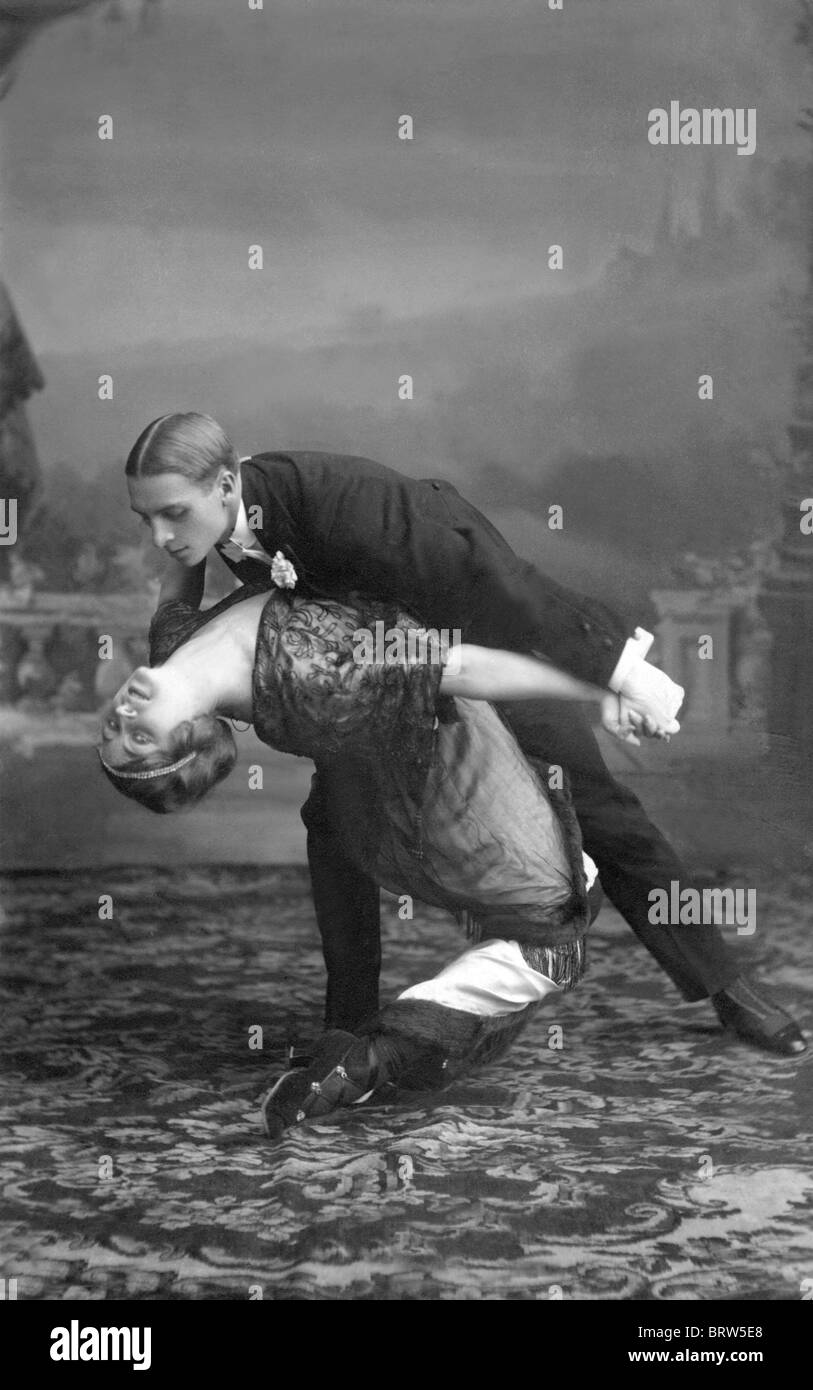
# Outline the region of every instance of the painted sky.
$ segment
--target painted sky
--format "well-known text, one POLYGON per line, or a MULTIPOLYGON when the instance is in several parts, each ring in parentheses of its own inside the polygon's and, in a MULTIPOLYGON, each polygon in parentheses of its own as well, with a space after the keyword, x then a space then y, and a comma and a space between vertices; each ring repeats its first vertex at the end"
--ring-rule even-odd
MULTIPOLYGON (((163 0, 162 21, 152 33, 127 34, 128 25, 72 20, 53 26, 30 51, 5 108, 5 260, 7 272, 38 349, 62 350, 224 334, 303 341, 338 330, 365 305, 396 316, 553 289, 540 250, 555 239, 566 241, 570 277, 588 276, 616 239, 638 236, 650 221, 664 154, 646 141, 646 112, 676 97, 686 105, 756 105, 760 154, 787 152, 801 97, 799 56, 792 48, 782 0, 566 0, 562 13, 508 0, 268 1, 261 14, 234 0, 163 0), (270 263, 261 289, 246 268, 246 245, 262 240, 270 263), (394 138, 400 112, 413 113, 417 136, 410 146, 394 138), (102 111, 115 115, 115 139, 99 142, 94 123, 102 111)), ((732 153, 727 177, 745 177, 732 153)))
MULTIPOLYGON (((557 413, 541 386, 529 406, 524 385, 554 380, 557 400, 567 388, 567 363, 591 351, 589 292, 619 244, 650 244, 669 160, 673 162, 678 214, 693 222, 701 152, 653 150, 646 139, 648 109, 666 104, 756 106, 758 155, 751 161, 724 150, 718 160, 723 200, 733 206, 757 169, 805 151, 795 120, 805 100, 801 54, 793 42, 794 0, 565 0, 561 14, 539 0, 267 0, 261 13, 239 0, 162 0, 160 24, 147 33, 136 28, 139 3, 123 1, 124 23, 79 18, 54 25, 32 44, 3 108, 3 272, 49 382, 32 411, 44 460, 84 458, 92 469, 125 450, 146 419, 166 409, 209 405, 251 447, 298 443, 363 451, 419 474, 443 471, 466 481, 472 456, 491 422, 500 467, 532 481, 567 448, 647 448, 647 429, 660 452, 681 414, 675 398, 642 426, 628 406, 580 415, 578 397, 557 413), (389 392, 401 352, 400 370, 431 362, 432 410, 420 405, 406 425, 389 392), (113 370, 122 388, 104 419, 88 385, 100 371, 113 370), (565 245, 565 272, 548 271, 545 250, 552 241, 565 245), (263 243, 267 265, 261 274, 247 270, 247 246, 263 243), (415 117, 415 140, 398 142, 395 123, 403 111, 415 117), (114 116, 115 139, 99 142, 95 125, 101 112, 114 116), (263 419, 286 435, 263 438, 263 419)), ((778 325, 765 322, 765 288, 775 263, 766 257, 739 287, 737 333, 756 317, 762 344, 743 366, 727 408, 729 424, 748 400, 759 430, 786 411, 793 362, 778 325)))

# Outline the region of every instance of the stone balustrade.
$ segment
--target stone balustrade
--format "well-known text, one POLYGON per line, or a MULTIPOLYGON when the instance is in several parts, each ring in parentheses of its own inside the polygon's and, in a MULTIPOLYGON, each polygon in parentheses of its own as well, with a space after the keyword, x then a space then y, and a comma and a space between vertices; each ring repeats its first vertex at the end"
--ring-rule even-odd
MULTIPOLYGON (((0 704, 35 713, 93 711, 118 689, 133 667, 148 660, 147 633, 155 598, 151 594, 24 593, 0 591, 0 704)), ((753 581, 721 587, 658 589, 652 595, 660 617, 651 658, 687 690, 681 717, 682 734, 674 743, 674 752, 748 751, 764 742, 766 693, 769 682, 770 635, 758 611, 758 583, 753 581)))
POLYGON ((0 593, 0 704, 44 715, 51 711, 88 711, 97 709, 120 685, 132 668, 148 659, 147 632, 155 600, 147 594, 121 594, 57 593, 9 590, 0 593))

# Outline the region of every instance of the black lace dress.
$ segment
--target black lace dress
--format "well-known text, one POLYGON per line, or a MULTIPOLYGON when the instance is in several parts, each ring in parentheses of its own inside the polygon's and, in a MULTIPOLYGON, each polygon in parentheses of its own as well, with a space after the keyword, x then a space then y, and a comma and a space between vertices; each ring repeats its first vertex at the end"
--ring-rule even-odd
MULTIPOLYGON (((382 887, 448 909, 468 924, 469 936, 514 939, 561 985, 572 988, 583 969, 582 937, 589 919, 580 832, 567 793, 548 789, 546 766, 529 762, 494 707, 485 702, 440 695, 443 657, 421 640, 422 628, 407 615, 355 593, 349 602, 301 597, 273 589, 264 605, 258 631, 253 678, 253 722, 258 737, 274 749, 309 758, 328 771, 335 802, 335 822, 347 855, 382 887), (373 632, 383 622, 386 634, 403 633, 402 656, 388 662, 359 663, 359 630, 373 632)), ((175 602, 161 606, 150 630, 151 661, 158 665, 206 623, 259 589, 245 586, 205 613, 175 602)))

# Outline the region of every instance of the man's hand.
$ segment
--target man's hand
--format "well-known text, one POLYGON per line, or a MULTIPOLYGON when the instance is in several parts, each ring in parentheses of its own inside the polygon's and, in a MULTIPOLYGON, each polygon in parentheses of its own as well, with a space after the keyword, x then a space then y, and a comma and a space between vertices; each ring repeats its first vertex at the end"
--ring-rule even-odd
POLYGON ((676 716, 684 700, 685 690, 668 677, 666 673, 651 665, 644 659, 631 664, 617 692, 628 708, 651 718, 662 733, 677 732, 676 716))
POLYGON ((676 716, 683 702, 685 691, 664 673, 647 662, 646 657, 654 640, 653 634, 636 626, 634 638, 628 639, 620 660, 609 682, 611 694, 602 699, 602 725, 622 741, 639 744, 638 735, 667 739, 680 728, 676 716))
POLYGON ((672 734, 679 732, 680 726, 676 719, 661 721, 651 712, 627 697, 608 692, 602 697, 601 708, 601 721, 604 728, 622 741, 640 746, 640 735, 669 740, 672 734))

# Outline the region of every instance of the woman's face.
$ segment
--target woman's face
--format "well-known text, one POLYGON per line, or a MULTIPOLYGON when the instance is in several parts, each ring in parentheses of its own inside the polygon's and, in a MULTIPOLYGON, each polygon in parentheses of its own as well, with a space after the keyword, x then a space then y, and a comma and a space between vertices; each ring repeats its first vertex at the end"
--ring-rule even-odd
POLYGON ((215 481, 210 485, 193 482, 177 473, 169 472, 148 476, 127 478, 131 507, 150 528, 153 545, 168 552, 171 558, 184 567, 192 567, 202 562, 217 542, 227 538, 233 528, 239 502, 239 496, 236 478, 229 470, 221 469, 215 481))
POLYGON ((102 718, 101 747, 104 760, 111 767, 123 767, 135 759, 166 751, 170 744, 173 730, 188 717, 188 709, 182 702, 182 689, 167 669, 139 667, 131 674, 104 710, 102 718))

